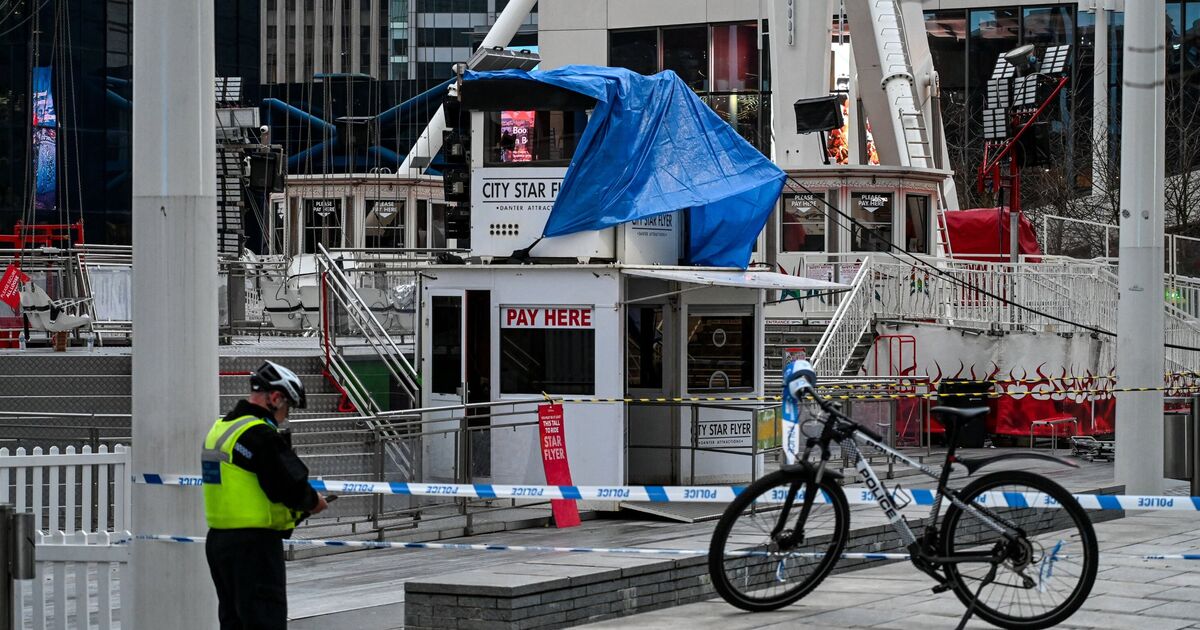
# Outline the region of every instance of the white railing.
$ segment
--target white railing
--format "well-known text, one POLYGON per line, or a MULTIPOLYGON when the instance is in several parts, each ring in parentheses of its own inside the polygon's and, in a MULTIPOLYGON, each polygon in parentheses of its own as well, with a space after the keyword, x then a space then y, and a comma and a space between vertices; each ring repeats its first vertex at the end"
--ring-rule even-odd
POLYGON ((824 373, 841 375, 849 362, 854 350, 861 341, 868 328, 873 325, 876 301, 872 292, 873 261, 869 258, 862 262, 851 284, 851 290, 841 301, 825 333, 814 350, 812 357, 812 363, 815 368, 825 367, 824 373))
POLYGON ((90 630, 109 630, 120 627, 119 616, 122 585, 127 584, 130 551, 127 532, 115 533, 55 532, 48 535, 37 533, 35 556, 35 580, 17 583, 13 597, 14 611, 19 617, 14 627, 31 630, 65 629, 90 630))
POLYGON ((41 450, 0 449, 0 503, 12 504, 17 512, 33 512, 36 531, 35 580, 17 583, 14 593, 15 627, 34 630, 77 628, 108 630, 119 626, 116 613, 129 557, 129 548, 120 542, 128 539, 131 506, 130 499, 129 449, 119 444, 110 451, 105 445, 93 452, 91 447, 41 450))
POLYGON ((130 475, 128 470, 129 452, 127 447, 117 444, 111 451, 102 444, 95 452, 87 445, 78 452, 72 446, 62 451, 56 446, 45 452, 39 447, 29 452, 19 447, 13 454, 6 448, 0 448, 0 503, 13 504, 15 511, 33 511, 36 530, 47 532, 65 531, 108 532, 127 530, 130 522, 130 475))

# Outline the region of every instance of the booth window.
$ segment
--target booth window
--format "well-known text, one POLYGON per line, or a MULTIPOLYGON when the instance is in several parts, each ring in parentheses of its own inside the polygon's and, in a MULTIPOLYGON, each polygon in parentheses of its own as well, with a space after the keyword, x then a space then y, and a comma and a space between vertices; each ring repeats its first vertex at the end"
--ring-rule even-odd
POLYGON ((591 329, 557 329, 500 328, 500 394, 520 394, 593 395, 595 391, 595 331, 591 329))
POLYGON ((586 115, 584 111, 500 111, 487 113, 485 165, 492 166, 505 165, 568 166, 587 122, 586 115))
POLYGON ((628 388, 661 389, 663 382, 663 310, 661 306, 636 308, 631 306, 627 310, 627 343, 626 347, 628 388))
POLYGON ((930 254, 929 247, 929 226, 930 216, 929 207, 930 197, 922 195, 907 195, 906 200, 906 251, 911 253, 930 254))
POLYGON ((826 230, 824 198, 820 193, 787 193, 782 196, 781 227, 782 252, 819 252, 828 251, 826 243, 826 230))
POLYGON ((857 192, 851 194, 852 208, 852 215, 854 219, 852 247, 852 251, 888 251, 892 236, 893 198, 891 193, 869 192, 857 192))
POLYGON ((442 394, 456 394, 462 384, 462 298, 457 296, 434 296, 431 300, 431 392, 442 394))
POLYGON ((317 253, 317 243, 327 248, 341 247, 341 216, 342 199, 305 199, 305 208, 304 253, 317 253))
POLYGON ((754 388, 754 317, 750 315, 713 315, 703 314, 688 316, 687 367, 687 391, 692 392, 745 390, 754 388))
POLYGON ((446 204, 438 202, 432 202, 423 199, 416 202, 417 214, 417 248, 446 248, 445 221, 445 212, 446 204))
POLYGON ((381 248, 396 249, 405 247, 404 230, 404 201, 398 200, 366 200, 365 245, 369 248, 381 248))
POLYGON ((267 251, 272 254, 284 254, 287 250, 287 222, 286 218, 287 210, 287 204, 286 200, 280 200, 271 202, 272 212, 271 218, 272 222, 272 241, 267 251))

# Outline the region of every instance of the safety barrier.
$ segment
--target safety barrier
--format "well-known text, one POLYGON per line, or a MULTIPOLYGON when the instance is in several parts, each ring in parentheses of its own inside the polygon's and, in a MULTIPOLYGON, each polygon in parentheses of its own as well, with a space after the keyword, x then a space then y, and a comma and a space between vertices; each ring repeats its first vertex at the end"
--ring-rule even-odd
MULTIPOLYGON (((708 503, 728 503, 744 490, 744 486, 569 486, 470 484, 437 484, 394 482, 361 482, 330 480, 311 480, 310 484, 319 492, 472 498, 481 499, 528 499, 603 500, 708 503)), ((1149 495, 1113 495, 1075 494, 1076 498, 1084 509, 1101 510, 1152 511, 1157 510, 1200 511, 1200 497, 1149 495)), ((979 495, 980 504, 1014 508, 1059 508, 1059 503, 1041 493, 990 492, 979 495)), ((134 476, 134 482, 155 485, 201 486, 203 482, 201 476, 147 473, 134 476)), ((893 501, 898 505, 932 506, 936 495, 931 489, 899 489, 892 492, 893 501)), ((855 505, 875 505, 877 500, 868 488, 848 486, 844 488, 849 503, 855 505)), ((780 502, 786 497, 786 491, 776 490, 764 501, 780 502)), ((830 500, 822 493, 819 502, 826 503, 830 500)))

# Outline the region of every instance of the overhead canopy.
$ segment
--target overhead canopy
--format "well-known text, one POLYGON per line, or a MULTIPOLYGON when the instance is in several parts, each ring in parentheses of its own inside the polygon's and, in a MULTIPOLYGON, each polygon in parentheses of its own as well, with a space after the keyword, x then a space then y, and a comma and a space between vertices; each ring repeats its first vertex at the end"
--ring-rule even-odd
POLYGON ((527 81, 551 84, 597 99, 596 106, 576 149, 543 233, 551 237, 593 230, 686 209, 688 213, 689 263, 705 266, 746 268, 753 246, 780 195, 785 174, 702 101, 674 72, 666 71, 647 77, 622 68, 571 65, 547 71, 466 72, 464 81, 500 80, 527 81))
POLYGON ((852 288, 844 284, 766 271, 702 270, 678 269, 636 268, 623 268, 622 273, 632 276, 712 286, 723 286, 756 289, 776 290, 843 291, 852 288))

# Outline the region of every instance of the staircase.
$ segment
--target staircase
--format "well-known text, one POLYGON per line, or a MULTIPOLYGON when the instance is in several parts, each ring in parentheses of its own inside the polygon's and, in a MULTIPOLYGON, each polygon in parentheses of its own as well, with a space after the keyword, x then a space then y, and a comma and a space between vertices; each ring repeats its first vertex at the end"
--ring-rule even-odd
POLYGON ((777 392, 782 385, 783 352, 789 348, 803 348, 810 356, 824 334, 829 324, 829 318, 818 318, 796 319, 784 322, 766 323, 765 330, 764 384, 768 393, 777 392))

